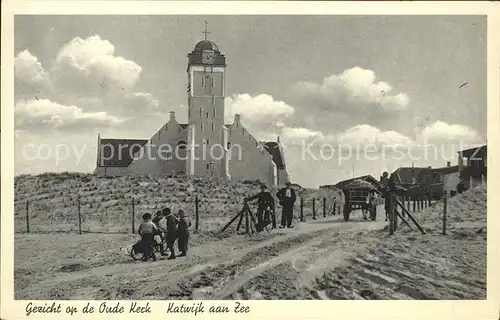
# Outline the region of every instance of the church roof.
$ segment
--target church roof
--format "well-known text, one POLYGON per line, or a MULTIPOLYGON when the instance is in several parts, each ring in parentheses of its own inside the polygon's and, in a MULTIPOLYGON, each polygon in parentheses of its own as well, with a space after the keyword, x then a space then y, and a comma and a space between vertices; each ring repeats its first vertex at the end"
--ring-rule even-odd
POLYGON ((216 52, 219 52, 219 48, 218 47, 214 42, 207 40, 202 40, 197 43, 193 51, 194 52, 200 52, 204 50, 212 50, 216 52))
POLYGON ((98 151, 99 152, 98 159, 98 166, 111 167, 127 167, 131 164, 133 160, 133 156, 136 152, 140 151, 143 146, 148 142, 148 140, 128 139, 100 139, 100 145, 98 151))
POLYGON ((284 167, 283 157, 280 150, 278 143, 273 141, 269 141, 271 142, 265 142, 264 144, 264 148, 271 154, 273 161, 276 165, 278 169, 283 169, 284 167))

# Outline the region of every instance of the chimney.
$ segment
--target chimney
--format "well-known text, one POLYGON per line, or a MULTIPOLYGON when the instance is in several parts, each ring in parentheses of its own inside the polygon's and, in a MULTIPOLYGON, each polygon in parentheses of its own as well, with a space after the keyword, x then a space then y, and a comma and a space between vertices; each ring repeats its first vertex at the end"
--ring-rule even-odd
POLYGON ((281 137, 277 136, 277 142, 280 143, 280 138, 281 137))
POLYGON ((169 112, 170 116, 170 121, 175 120, 175 112, 173 111, 171 111, 169 112))
POLYGON ((239 124, 240 122, 240 114, 235 114, 234 117, 234 122, 235 124, 239 124))
POLYGON ((449 160, 447 163, 447 167, 450 167, 451 166, 451 162, 449 160))
POLYGON ((431 169, 432 169, 432 166, 429 166, 426 168, 431 169))

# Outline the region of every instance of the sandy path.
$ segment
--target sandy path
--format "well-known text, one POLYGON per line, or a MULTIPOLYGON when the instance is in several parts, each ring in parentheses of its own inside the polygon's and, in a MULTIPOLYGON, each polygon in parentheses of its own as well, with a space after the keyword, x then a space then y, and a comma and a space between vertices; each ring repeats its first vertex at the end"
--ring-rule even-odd
MULTIPOLYGON (((65 252, 52 247, 50 253, 46 249, 44 253, 49 255, 37 258, 29 248, 43 252, 41 237, 56 237, 52 235, 30 235, 24 240, 20 235, 16 241, 18 245, 16 269, 16 298, 29 298, 86 299, 95 299, 182 298, 225 297, 230 295, 248 281, 258 276, 266 270, 286 261, 294 261, 295 265, 301 263, 297 257, 314 256, 320 257, 325 252, 319 248, 325 245, 326 238, 341 239, 342 237, 332 235, 356 232, 360 230, 383 227, 383 222, 344 222, 335 217, 299 224, 293 229, 274 229, 270 234, 264 233, 256 236, 234 235, 229 238, 194 245, 187 258, 179 258, 173 261, 159 261, 155 263, 144 263, 132 261, 122 251, 117 255, 116 245, 112 239, 120 238, 122 244, 128 236, 91 235, 77 236, 73 235, 57 235, 59 242, 65 236, 66 245, 75 250, 82 240, 87 242, 75 257, 75 253, 64 256, 60 254, 65 252), (114 244, 115 251, 110 254, 110 249, 96 252, 98 245, 102 245, 102 237, 107 237, 108 245, 114 244), (45 272, 36 269, 36 264, 45 266, 45 272), (21 246, 22 241, 38 245, 34 246, 21 246), (21 255, 32 257, 28 259, 21 259, 21 255), (27 275, 31 276, 30 281, 26 281, 27 275), (35 263, 30 268, 28 262, 35 263)), ((337 252, 337 259, 341 255, 337 252)))

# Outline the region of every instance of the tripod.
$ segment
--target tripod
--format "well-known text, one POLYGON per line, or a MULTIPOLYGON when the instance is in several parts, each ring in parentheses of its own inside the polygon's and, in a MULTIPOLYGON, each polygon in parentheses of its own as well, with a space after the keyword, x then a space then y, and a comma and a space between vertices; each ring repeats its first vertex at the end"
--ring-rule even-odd
MULTIPOLYGON (((236 231, 238 232, 242 225, 244 219, 245 221, 245 231, 244 233, 248 234, 253 233, 257 231, 257 223, 254 214, 251 210, 247 202, 245 200, 242 210, 236 215, 221 229, 220 233, 224 232, 225 230, 239 218, 238 225, 237 223, 236 231)), ((268 233, 270 232, 268 228, 266 223, 264 223, 264 227, 268 233)), ((273 217, 275 216, 271 213, 273 217)))

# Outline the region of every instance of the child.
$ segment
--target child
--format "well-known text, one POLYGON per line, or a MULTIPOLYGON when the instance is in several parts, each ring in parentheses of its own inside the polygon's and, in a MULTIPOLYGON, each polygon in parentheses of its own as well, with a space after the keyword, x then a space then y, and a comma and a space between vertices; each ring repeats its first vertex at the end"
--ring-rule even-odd
POLYGON ((166 238, 167 246, 171 254, 167 259, 169 260, 176 259, 175 251, 174 248, 174 244, 177 238, 177 225, 178 221, 177 220, 171 213, 171 209, 169 208, 165 208, 164 207, 163 212, 166 222, 166 238))
POLYGON ((185 213, 181 208, 178 212, 179 219, 177 232, 178 238, 178 248, 180 252, 179 257, 183 256, 187 256, 186 255, 188 248, 189 232, 189 228, 191 224, 190 220, 185 216, 185 213))
POLYGON ((165 247, 163 239, 165 238, 163 232, 165 228, 164 227, 165 222, 164 219, 162 210, 158 210, 160 211, 157 211, 155 216, 152 221, 158 227, 158 231, 155 235, 156 237, 156 235, 160 236, 160 242, 161 240, 160 247, 160 256, 164 256, 168 255, 165 253, 165 247))
POLYGON ((144 256, 142 260, 145 262, 151 257, 156 262, 156 256, 154 252, 154 235, 158 232, 158 228, 151 220, 151 214, 146 213, 142 216, 143 220, 139 227, 138 232, 141 236, 144 248, 144 256))

